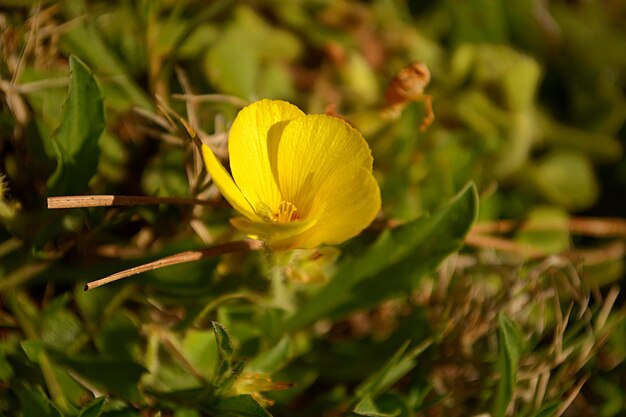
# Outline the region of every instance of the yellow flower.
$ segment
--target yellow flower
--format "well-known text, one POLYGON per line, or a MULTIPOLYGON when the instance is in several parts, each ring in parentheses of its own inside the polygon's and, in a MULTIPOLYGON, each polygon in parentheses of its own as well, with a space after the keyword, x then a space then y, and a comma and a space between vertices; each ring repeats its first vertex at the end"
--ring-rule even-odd
POLYGON ((381 204, 379 187, 372 174, 372 156, 368 145, 360 133, 341 119, 322 114, 306 115, 294 105, 286 102, 263 99, 242 109, 233 122, 229 137, 230 166, 232 178, 207 145, 202 146, 204 161, 213 181, 226 200, 244 217, 231 218, 231 223, 239 230, 250 237, 260 240, 273 249, 313 248, 323 244, 337 244, 356 235, 370 224, 380 209, 381 204))

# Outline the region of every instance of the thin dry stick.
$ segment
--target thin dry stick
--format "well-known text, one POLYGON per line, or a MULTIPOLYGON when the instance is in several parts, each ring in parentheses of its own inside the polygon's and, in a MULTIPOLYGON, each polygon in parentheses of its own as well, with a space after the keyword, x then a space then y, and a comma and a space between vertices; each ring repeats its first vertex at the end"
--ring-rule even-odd
POLYGON ((620 291, 618 286, 613 286, 610 290, 595 320, 594 330, 597 332, 602 329, 605 325, 609 317, 610 312, 611 312, 616 301, 620 291))
POLYGON ((620 218, 598 218, 574 217, 569 219, 565 225, 549 220, 534 220, 530 223, 518 220, 502 220, 481 222, 474 225, 471 232, 478 233, 508 233, 520 228, 527 231, 538 231, 561 230, 565 227, 569 232, 582 235, 598 237, 622 237, 626 236, 626 219, 620 218))
POLYGON ((623 258, 626 254, 626 243, 619 241, 614 241, 606 245, 591 249, 573 250, 564 254, 573 260, 583 260, 585 265, 597 265, 609 261, 614 261, 623 258))
POLYGON ((26 42, 21 52, 16 66, 13 73, 11 80, 11 84, 17 84, 18 81, 22 74, 24 64, 26 55, 31 51, 34 40, 35 33, 39 28, 39 20, 41 7, 41 3, 36 5, 34 14, 32 27, 30 29, 27 36, 26 42))
MULTIPOLYGON (((199 130, 199 125, 197 115, 197 101, 191 100, 186 100, 186 110, 189 123, 195 130, 199 130)), ((186 96, 193 97, 193 92, 191 86, 184 70, 180 67, 176 67, 175 71, 180 84, 186 96)))
POLYGON ((467 244, 475 247, 486 248, 492 248, 498 250, 517 253, 523 256, 534 258, 544 256, 544 252, 516 243, 516 242, 498 237, 470 232, 466 237, 465 242, 467 244))
POLYGON ((585 375, 576 385, 572 390, 568 396, 558 409, 554 415, 557 417, 560 417, 566 411, 576 398, 585 383, 589 377, 589 375, 585 375))
POLYGON ((141 126, 138 130, 143 133, 150 135, 162 140, 167 143, 177 146, 183 146, 185 143, 185 141, 179 137, 169 133, 160 131, 156 129, 148 128, 150 127, 141 126))
POLYGON ((42 262, 40 263, 29 263, 6 275, 5 275, 0 283, 0 292, 14 288, 35 277, 45 270, 50 266, 50 262, 42 262))
MULTIPOLYGON (((202 177, 198 174, 201 172, 203 166, 202 159, 202 152, 193 152, 192 154, 193 162, 191 170, 187 169, 188 181, 190 185, 190 189, 195 190, 198 188, 198 180, 202 177)), ((190 126, 197 132, 201 130, 199 125, 197 113, 198 113, 198 102, 191 100, 186 100, 186 111, 190 126)), ((193 91, 185 72, 182 68, 176 67, 176 73, 185 94, 193 95, 193 91)))
POLYGON ((238 97, 220 94, 204 94, 200 95, 184 94, 173 94, 172 96, 174 99, 188 101, 188 100, 196 102, 217 102, 230 104, 237 107, 244 107, 250 103, 238 97))
POLYGON ((471 233, 506 233, 510 232, 514 230, 524 223, 523 221, 517 220, 496 220, 494 221, 484 221, 474 224, 471 230, 471 233))
POLYGON ((260 249, 262 245, 259 241, 251 240, 245 240, 226 243, 209 247, 204 249, 188 251, 173 255, 110 275, 101 279, 87 283, 84 288, 85 291, 134 275, 145 272, 165 267, 188 262, 235 252, 243 252, 260 249))
POLYGON ((184 119, 180 117, 179 116, 179 121, 184 127, 185 128, 188 135, 194 143, 200 152, 201 154, 202 152, 202 143, 193 127, 189 125, 189 123, 184 119))
POLYGON ((163 332, 160 335, 160 339, 164 346, 175 359, 177 359, 182 366, 197 379, 205 383, 207 382, 206 378, 200 373, 183 353, 181 348, 172 339, 169 333, 163 332))
POLYGON ((202 155, 202 142, 193 128, 186 120, 179 115, 172 109, 157 95, 155 97, 158 103, 157 108, 168 121, 172 126, 176 126, 173 118, 177 119, 184 127, 188 135, 202 155))
POLYGON ((4 80, 0 80, 0 87, 5 93, 10 92, 17 92, 21 94, 26 94, 34 92, 45 89, 59 87, 66 87, 69 81, 69 77, 62 77, 60 78, 54 78, 41 80, 23 84, 13 84, 9 82, 4 80))
POLYGON ((594 218, 574 217, 569 220, 568 228, 572 231, 591 236, 602 237, 626 237, 626 219, 620 218, 594 218))
POLYGON ((83 196, 68 196, 50 197, 47 199, 48 209, 54 209, 77 208, 91 207, 118 206, 152 204, 179 204, 196 205, 219 206, 218 202, 196 199, 186 198, 164 197, 132 196, 108 195, 85 195, 83 196))
POLYGON ((175 131, 175 126, 168 123, 169 119, 166 119, 144 109, 138 107, 134 107, 133 112, 147 119, 160 126, 166 130, 171 131, 175 131))

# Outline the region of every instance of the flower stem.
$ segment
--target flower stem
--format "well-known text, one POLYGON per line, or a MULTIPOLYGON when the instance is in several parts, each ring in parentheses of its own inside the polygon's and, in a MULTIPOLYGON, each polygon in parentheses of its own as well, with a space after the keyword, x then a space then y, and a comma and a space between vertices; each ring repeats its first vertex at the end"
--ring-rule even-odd
POLYGON ((269 277, 271 284, 271 303, 275 306, 290 312, 294 311, 295 307, 292 285, 286 276, 285 270, 291 261, 292 256, 291 252, 284 253, 274 252, 270 259, 269 277))

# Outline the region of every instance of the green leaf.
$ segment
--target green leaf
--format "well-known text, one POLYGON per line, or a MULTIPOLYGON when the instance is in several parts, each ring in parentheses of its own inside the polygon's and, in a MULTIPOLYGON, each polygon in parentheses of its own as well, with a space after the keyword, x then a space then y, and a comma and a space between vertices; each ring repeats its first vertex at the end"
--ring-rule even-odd
POLYGON ((77 417, 98 417, 101 415, 103 406, 105 402, 105 398, 106 397, 102 396, 97 398, 87 405, 81 409, 80 413, 77 417))
POLYGON ((500 375, 500 379, 495 400, 493 413, 495 417, 503 417, 513 396, 517 377, 517 368, 523 347, 523 343, 521 331, 513 321, 501 313, 499 317, 498 337, 499 355, 497 365, 500 375))
POLYGON ((63 120, 52 137, 58 164, 55 171, 48 180, 48 191, 49 195, 79 194, 85 190, 92 176, 96 173, 99 154, 99 147, 98 140, 105 127, 103 104, 100 90, 93 76, 86 66, 74 56, 70 56, 70 79, 68 95, 64 104, 63 115, 63 120))
POLYGON ((226 360, 230 359, 234 355, 234 350, 230 336, 227 330, 220 324, 216 322, 212 322, 218 349, 221 359, 226 360))
POLYGON ((7 382, 12 376, 14 372, 12 368, 6 358, 4 351, 5 349, 1 343, 0 345, 0 382, 7 382))
POLYGON ((250 369, 257 372, 274 373, 283 367, 290 358, 291 353, 293 349, 293 343, 291 338, 286 335, 270 349, 258 355, 250 364, 250 369))
POLYGON ((213 333, 209 330, 188 329, 182 343, 182 351, 185 357, 193 366, 196 370, 208 380, 213 379, 218 362, 218 352, 216 348, 216 340, 213 333))
POLYGON ((370 394, 366 394, 358 403, 353 410, 354 413, 365 416, 370 417, 392 417, 396 416, 401 412, 399 410, 393 413, 384 413, 379 411, 374 402, 370 394))
POLYGON ((174 417, 201 417, 200 413, 197 411, 192 409, 178 408, 175 412, 174 417))
POLYGON ((212 404, 207 410, 210 415, 216 417, 271 417, 271 414, 249 395, 238 396, 222 399, 212 404))
POLYGON ((227 367, 222 368, 224 371, 219 374, 216 380, 215 384, 217 388, 219 393, 226 392, 231 388, 236 381, 242 374, 246 367, 246 360, 234 362, 227 367))
POLYGON ((216 339, 219 357, 219 361, 216 363, 217 367, 213 383, 220 392, 228 390, 245 369, 246 361, 233 361, 234 350, 230 336, 227 330, 220 324, 216 322, 212 322, 216 339))
POLYGON ((59 410, 46 396, 39 387, 34 387, 25 383, 16 390, 23 406, 22 415, 27 416, 50 417, 63 417, 63 414, 59 410))
POLYGON ((602 162, 618 162, 622 157, 624 152, 623 146, 618 139, 606 134, 574 128, 568 125, 562 124, 542 114, 538 114, 538 121, 540 129, 543 134, 543 141, 546 146, 556 146, 579 151, 583 153, 593 161, 602 162))
POLYGON ((571 211, 583 210, 590 207, 596 202, 599 192, 599 188, 589 156, 582 153, 573 151, 554 151, 541 160, 534 169, 532 178, 539 191, 547 200, 560 205, 571 211))
POLYGON ((64 364, 99 388, 131 401, 136 401, 139 397, 137 386, 141 377, 146 371, 144 367, 132 361, 107 359, 97 357, 72 355, 71 357, 58 352, 50 352, 57 363, 64 364))
POLYGON ((516 235, 515 240, 523 245, 539 250, 545 253, 556 254, 563 252, 570 247, 571 239, 568 229, 568 224, 569 218, 568 213, 559 207, 547 206, 540 206, 531 209, 524 224, 516 235))
POLYGON ((95 337, 94 341, 101 355, 112 358, 131 360, 138 357, 141 350, 141 332, 138 328, 134 318, 128 311, 120 310, 109 316, 95 337))
POLYGON ((103 323, 103 319, 105 314, 106 309, 118 304, 113 302, 115 297, 118 293, 115 287, 105 286, 100 289, 103 291, 84 291, 83 285, 77 285, 74 294, 74 299, 79 309, 79 313, 89 322, 100 324, 103 323))
POLYGON ((51 311, 45 310, 41 318, 41 339, 46 345, 58 349, 64 349, 71 345, 81 333, 81 324, 76 315, 67 309, 63 308, 56 308, 51 311))
POLYGON ((551 403, 545 404, 540 408, 528 416, 529 417, 554 417, 560 405, 559 404, 554 402, 549 402, 551 403))
POLYGON ((294 59, 300 54, 301 46, 297 38, 293 36, 290 32, 279 29, 269 24, 251 8, 242 6, 235 9, 235 19, 223 30, 214 46, 210 49, 205 60, 205 70, 210 80, 221 91, 248 99, 254 96, 280 98, 287 98, 293 94, 293 88, 291 84, 286 63, 294 59))
POLYGON ((204 386, 193 388, 171 391, 153 390, 148 385, 145 389, 145 392, 150 395, 157 397, 163 400, 169 401, 186 406, 191 406, 191 404, 197 404, 199 403, 213 401, 215 397, 214 394, 215 392, 214 387, 208 386, 204 386))
POLYGON ((339 265, 335 277, 291 317, 286 322, 286 329, 294 330, 310 324, 324 317, 340 317, 358 309, 363 309, 374 306, 386 299, 413 290, 423 276, 434 271, 447 256, 461 248, 466 234, 475 220, 478 206, 478 199, 474 185, 468 185, 447 204, 430 216, 425 216, 392 230, 385 231, 373 245, 364 250, 360 254, 345 258, 339 265))
POLYGON ((30 361, 34 363, 39 363, 40 358, 43 352, 43 345, 41 341, 35 340, 22 341, 21 346, 30 361))
POLYGON ((485 43, 503 43, 506 39, 507 29, 505 15, 505 8, 500 0, 479 0, 471 3, 463 2, 464 3, 448 2, 445 3, 449 9, 451 21, 451 39, 454 44, 458 44, 467 42, 471 42, 480 44, 485 43))
POLYGON ((503 75, 502 81, 508 104, 508 107, 514 111, 522 111, 532 107, 540 78, 541 72, 541 68, 535 60, 527 56, 519 54, 518 53, 506 60, 511 63, 509 69, 503 75))
POLYGON ((147 167, 142 178, 142 186, 144 191, 147 195, 164 196, 173 196, 184 197, 188 196, 189 186, 184 169, 184 161, 185 155, 182 150, 172 149, 165 153, 157 155, 150 163, 147 167))
MULTIPOLYGON (((98 74, 111 80, 104 85, 107 93, 106 97, 112 101, 116 101, 119 107, 128 108, 134 105, 147 109, 152 109, 151 101, 130 75, 127 66, 110 47, 97 27, 96 20, 102 18, 101 14, 95 13, 95 9, 89 9, 85 1, 73 1, 63 3, 65 15, 74 18, 82 16, 81 23, 72 26, 70 30, 64 31, 61 37, 61 46, 67 52, 78 55, 90 64, 92 68, 97 69, 98 74)), ((132 42, 133 38, 125 31, 126 39, 132 42)))
POLYGON ((369 395, 377 395, 383 392, 392 385, 404 376, 415 367, 417 363, 415 358, 425 350, 431 343, 421 344, 407 353, 405 353, 411 341, 407 341, 401 346, 387 363, 379 370, 373 374, 357 388, 355 392, 356 396, 364 398, 369 395))

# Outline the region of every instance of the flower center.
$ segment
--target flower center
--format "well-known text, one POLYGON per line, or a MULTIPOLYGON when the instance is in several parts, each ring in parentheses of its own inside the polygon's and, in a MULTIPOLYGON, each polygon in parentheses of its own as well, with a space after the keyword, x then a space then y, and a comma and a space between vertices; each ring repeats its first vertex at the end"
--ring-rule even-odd
POLYGON ((290 202, 282 200, 278 207, 278 211, 273 213, 273 221, 277 223, 288 223, 293 221, 300 220, 300 216, 297 212, 297 207, 290 202))

